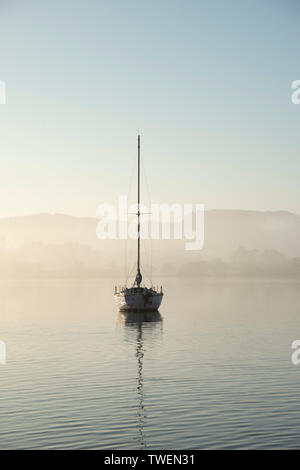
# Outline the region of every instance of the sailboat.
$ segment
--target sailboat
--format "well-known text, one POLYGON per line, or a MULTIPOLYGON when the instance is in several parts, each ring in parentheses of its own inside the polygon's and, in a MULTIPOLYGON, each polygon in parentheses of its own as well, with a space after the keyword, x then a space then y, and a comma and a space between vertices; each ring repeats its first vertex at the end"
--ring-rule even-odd
POLYGON ((161 304, 164 293, 161 286, 159 290, 152 287, 146 287, 142 282, 140 246, 140 216, 142 215, 140 211, 140 135, 138 135, 138 195, 137 211, 136 215, 138 218, 137 255, 137 271, 133 285, 130 287, 125 286, 119 289, 115 285, 115 291, 114 296, 120 311, 131 311, 136 312, 157 311, 161 304))

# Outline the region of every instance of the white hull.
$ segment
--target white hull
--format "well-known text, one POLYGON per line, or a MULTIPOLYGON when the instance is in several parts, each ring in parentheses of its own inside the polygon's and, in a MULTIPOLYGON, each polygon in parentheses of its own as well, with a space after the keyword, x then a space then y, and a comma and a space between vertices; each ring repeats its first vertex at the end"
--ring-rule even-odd
POLYGON ((157 311, 161 303, 163 297, 163 293, 151 292, 147 289, 141 289, 142 292, 129 293, 129 290, 119 292, 114 295, 115 299, 120 311, 157 311))

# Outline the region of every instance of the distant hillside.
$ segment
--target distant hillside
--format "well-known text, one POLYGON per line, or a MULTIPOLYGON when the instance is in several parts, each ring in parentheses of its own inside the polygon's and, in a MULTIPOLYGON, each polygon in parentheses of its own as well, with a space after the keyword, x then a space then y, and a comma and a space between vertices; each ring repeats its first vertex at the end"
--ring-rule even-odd
POLYGON ((251 250, 275 250, 286 256, 291 257, 300 256, 300 216, 288 212, 282 211, 272 212, 268 212, 221 210, 206 211, 205 222, 205 251, 208 255, 224 257, 229 255, 241 246, 251 250))
MULTIPOLYGON (((291 275, 298 272, 298 258, 300 258, 300 216, 284 211, 272 212, 241 211, 229 210, 213 210, 205 212, 205 245, 203 250, 188 252, 184 250, 184 241, 172 240, 152 241, 153 262, 154 272, 169 275, 185 275, 256 274, 280 273, 291 275)), ((39 214, 29 216, 5 218, 0 219, 0 277, 31 276, 85 276, 122 275, 135 263, 136 245, 133 241, 116 240, 100 241, 96 236, 97 219, 76 217, 60 214, 39 214), (125 253, 128 261, 125 264, 125 253)), ((142 258, 144 269, 149 272, 150 251, 150 241, 144 241, 142 245, 148 247, 142 258)))

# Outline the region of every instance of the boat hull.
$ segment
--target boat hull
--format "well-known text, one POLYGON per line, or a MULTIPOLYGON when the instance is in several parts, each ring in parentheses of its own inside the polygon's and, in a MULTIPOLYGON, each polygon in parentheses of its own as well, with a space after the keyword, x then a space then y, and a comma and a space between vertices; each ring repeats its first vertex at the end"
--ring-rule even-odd
POLYGON ((160 306, 161 302, 162 302, 163 294, 158 293, 152 294, 146 293, 139 293, 127 294, 124 292, 120 292, 115 294, 115 299, 117 304, 120 311, 133 311, 138 312, 138 311, 142 312, 147 311, 157 311, 160 306))

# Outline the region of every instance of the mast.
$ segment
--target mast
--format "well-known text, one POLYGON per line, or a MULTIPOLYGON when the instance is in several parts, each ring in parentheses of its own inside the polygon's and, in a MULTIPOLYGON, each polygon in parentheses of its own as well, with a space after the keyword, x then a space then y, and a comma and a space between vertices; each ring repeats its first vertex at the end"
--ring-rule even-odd
POLYGON ((140 270, 140 135, 138 135, 138 209, 137 213, 138 219, 138 246, 137 267, 137 273, 135 281, 139 288, 142 280, 142 276, 140 270))

